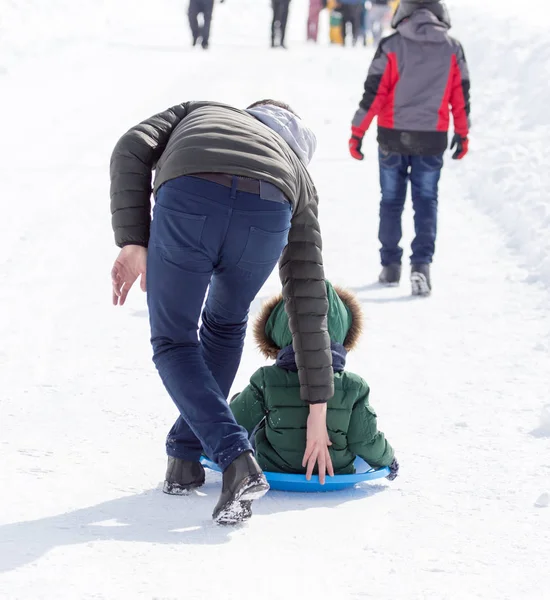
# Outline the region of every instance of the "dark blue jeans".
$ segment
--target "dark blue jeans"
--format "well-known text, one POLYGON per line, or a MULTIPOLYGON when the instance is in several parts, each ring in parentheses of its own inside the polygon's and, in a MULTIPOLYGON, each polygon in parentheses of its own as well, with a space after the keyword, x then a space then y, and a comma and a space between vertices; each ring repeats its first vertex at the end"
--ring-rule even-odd
POLYGON ((438 186, 443 164, 443 154, 432 156, 411 156, 379 150, 379 157, 381 192, 379 239, 381 243, 381 262, 384 266, 394 263, 401 263, 403 251, 399 245, 402 235, 401 217, 404 208, 409 178, 411 183, 411 194, 414 213, 415 237, 412 243, 411 264, 431 263, 434 255, 437 230, 438 186))
POLYGON ((236 191, 236 177, 232 188, 193 177, 181 177, 164 184, 157 193, 149 243, 147 273, 147 294, 154 361, 165 387, 181 414, 168 435, 165 449, 170 456, 196 461, 203 452, 224 469, 238 456, 251 448, 246 431, 237 424, 226 401, 241 359, 250 304, 274 268, 286 244, 291 216, 291 206, 280 192, 281 201, 266 200, 255 194, 236 191))

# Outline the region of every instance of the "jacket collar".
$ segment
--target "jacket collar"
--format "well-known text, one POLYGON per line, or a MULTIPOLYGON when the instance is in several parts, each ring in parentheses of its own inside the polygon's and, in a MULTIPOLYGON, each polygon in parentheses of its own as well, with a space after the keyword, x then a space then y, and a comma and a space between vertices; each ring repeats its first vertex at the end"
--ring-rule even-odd
MULTIPOLYGON (((287 371, 297 372, 298 370, 295 360, 295 353, 292 346, 288 346, 279 351, 276 360, 276 366, 287 371)), ((345 368, 347 352, 343 345, 331 341, 331 350, 333 366, 333 370, 336 372, 342 372, 345 368)))

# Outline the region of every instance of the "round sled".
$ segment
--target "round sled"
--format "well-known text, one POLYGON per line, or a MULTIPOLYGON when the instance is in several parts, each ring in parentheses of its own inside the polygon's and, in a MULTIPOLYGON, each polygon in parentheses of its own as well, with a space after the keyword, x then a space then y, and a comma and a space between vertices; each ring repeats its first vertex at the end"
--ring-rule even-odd
MULTIPOLYGON (((263 471, 266 477, 272 490, 299 492, 323 492, 340 490, 352 487, 361 482, 374 480, 386 477, 390 472, 389 467, 383 467, 376 469, 373 468, 357 456, 355 462, 356 474, 326 476, 324 485, 320 485, 318 476, 315 475, 308 481, 304 475, 263 471)), ((217 472, 221 471, 217 464, 203 456, 200 462, 206 467, 217 472)))

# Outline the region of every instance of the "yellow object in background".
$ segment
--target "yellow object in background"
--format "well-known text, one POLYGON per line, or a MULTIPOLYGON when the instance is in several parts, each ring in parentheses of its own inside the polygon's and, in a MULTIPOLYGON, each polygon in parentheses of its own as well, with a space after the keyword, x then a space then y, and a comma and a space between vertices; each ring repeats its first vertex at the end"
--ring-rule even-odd
POLYGON ((335 0, 327 0, 327 7, 330 11, 329 15, 330 21, 329 35, 330 43, 343 45, 342 16, 340 12, 336 8, 339 3, 335 0))
POLYGON ((400 2, 400 0, 390 0, 389 5, 391 9, 392 13, 392 15, 394 14, 398 7, 400 2))

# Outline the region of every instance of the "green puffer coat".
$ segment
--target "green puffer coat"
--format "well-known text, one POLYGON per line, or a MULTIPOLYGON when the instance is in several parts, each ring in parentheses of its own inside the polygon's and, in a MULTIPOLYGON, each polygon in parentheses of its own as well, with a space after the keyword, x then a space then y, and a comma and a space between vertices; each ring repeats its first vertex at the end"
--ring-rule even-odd
MULTIPOLYGON (((238 423, 247 429, 249 436, 255 430, 256 456, 261 467, 266 471, 304 473, 302 461, 306 445, 306 424, 310 406, 300 399, 300 384, 293 357, 292 340, 282 299, 278 297, 266 304, 255 325, 255 335, 259 348, 266 357, 277 358, 277 365, 261 368, 253 375, 247 388, 232 399, 230 406, 238 423)), ((329 304, 328 327, 332 343, 335 394, 327 403, 327 427, 332 444, 330 452, 336 474, 354 473, 354 461, 357 455, 374 467, 391 465, 395 452, 377 427, 377 416, 369 403, 369 387, 361 377, 343 370, 346 352, 354 347, 361 333, 361 309, 355 297, 347 291, 335 289, 327 282, 329 304)))

